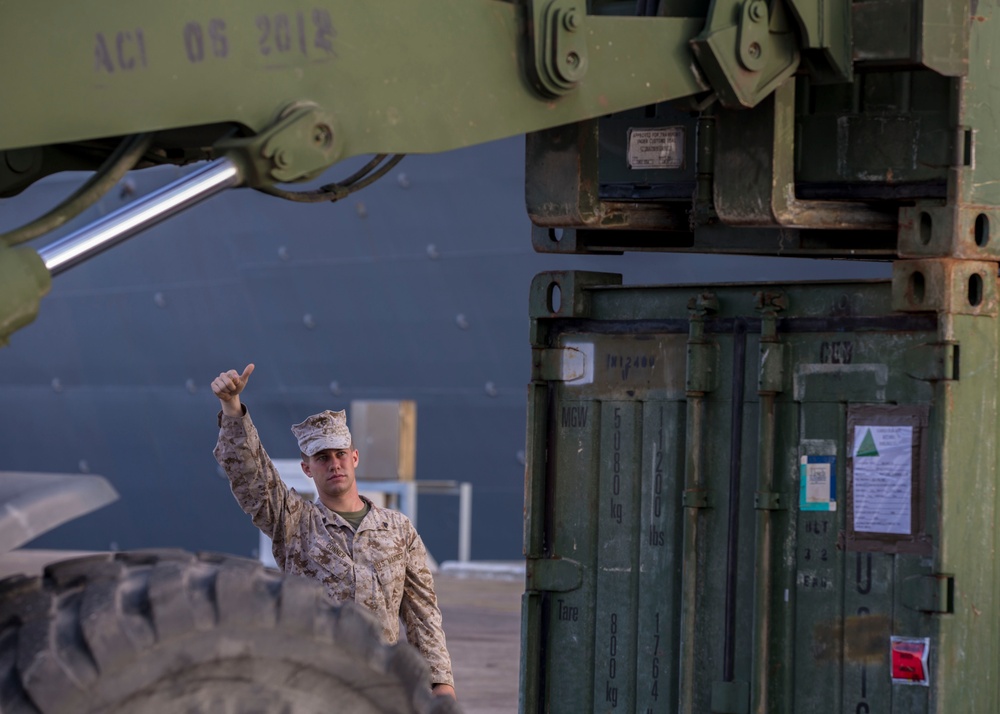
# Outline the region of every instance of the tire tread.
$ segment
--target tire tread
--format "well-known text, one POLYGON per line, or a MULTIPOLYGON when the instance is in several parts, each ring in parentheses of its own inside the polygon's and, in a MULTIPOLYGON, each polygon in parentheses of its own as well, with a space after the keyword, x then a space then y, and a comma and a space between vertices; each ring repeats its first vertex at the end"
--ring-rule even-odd
MULTIPOLYGON (((319 583, 299 577, 286 577, 251 560, 213 554, 193 554, 173 549, 96 555, 53 564, 39 578, 8 578, 0 583, 0 714, 82 714, 106 709, 124 713, 119 704, 137 695, 128 688, 147 686, 177 676, 178 657, 186 668, 203 661, 215 667, 220 657, 273 656, 266 645, 258 647, 254 642, 276 643, 277 657, 294 656, 332 680, 329 686, 346 688, 371 702, 371 711, 425 714, 460 711, 430 693, 426 662, 408 645, 385 645, 373 617, 352 603, 334 607, 319 583), (137 672, 149 680, 134 684, 130 674, 137 672)), ((160 714, 158 709, 143 708, 141 714, 160 714)))

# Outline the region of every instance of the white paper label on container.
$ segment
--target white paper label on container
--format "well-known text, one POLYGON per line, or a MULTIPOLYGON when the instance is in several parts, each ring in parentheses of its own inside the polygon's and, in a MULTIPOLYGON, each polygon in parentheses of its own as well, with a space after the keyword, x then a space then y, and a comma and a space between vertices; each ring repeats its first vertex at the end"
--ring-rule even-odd
POLYGON ((907 535, 911 533, 913 471, 912 466, 913 426, 907 426, 855 425, 853 453, 853 485, 852 490, 854 531, 859 532, 907 535))

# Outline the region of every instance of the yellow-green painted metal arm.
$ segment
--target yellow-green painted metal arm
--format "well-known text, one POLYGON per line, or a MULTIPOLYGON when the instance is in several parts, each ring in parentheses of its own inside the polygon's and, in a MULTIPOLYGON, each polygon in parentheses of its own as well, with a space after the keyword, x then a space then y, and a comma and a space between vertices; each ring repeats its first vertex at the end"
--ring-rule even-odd
MULTIPOLYGON (((51 0, 29 3, 0 0, 0 63, 23 70, 0 75, 0 94, 8 98, 7 121, 0 122, 0 145, 9 171, 23 174, 0 188, 15 191, 48 172, 37 165, 49 147, 129 135, 157 133, 152 149, 179 163, 194 156, 225 156, 236 168, 240 183, 259 186, 308 178, 340 160, 359 154, 439 152, 703 91, 688 44, 704 23, 702 18, 586 17, 583 3, 561 0, 535 5, 486 0, 380 0, 377 6, 357 0, 286 2, 204 0, 179 2, 94 0, 85 4, 51 0), (533 29, 541 22, 553 21, 540 37, 533 29)), ((10 273, 0 311, 0 343, 33 318, 51 280, 46 265, 33 251, 9 249, 0 252, 0 269, 10 273)), ((116 225, 87 233, 87 246, 92 232, 127 237, 116 225)))
MULTIPOLYGON (((587 16, 584 0, 380 0, 376 5, 362 0, 173 0, 92 0, 86 2, 0 0, 0 64, 23 69, 0 74, 0 96, 6 97, 6 121, 0 122, 0 193, 14 193, 56 167, 39 168, 61 146, 153 133, 152 149, 160 160, 182 163, 198 158, 226 158, 242 185, 261 187, 311 178, 341 160, 357 155, 440 152, 710 91, 726 104, 752 106, 795 70, 798 60, 792 26, 761 0, 720 0, 707 6, 707 17, 587 16)), ((4 303, 15 318, 0 317, 0 341, 32 318, 49 276, 38 287, 4 303)))
POLYGON ((84 4, 50 0, 29 3, 0 1, 0 63, 25 69, 0 76, 0 96, 16 99, 15 120, 0 123, 0 150, 203 125, 238 125, 250 136, 266 130, 289 105, 309 102, 331 119, 336 160, 359 154, 437 152, 701 92, 688 42, 703 26, 704 18, 590 17, 577 11, 578 26, 564 36, 584 39, 587 67, 573 91, 555 100, 533 87, 526 71, 528 32, 524 5, 496 0, 380 0, 377 5, 359 0, 261 1, 204 0, 182 2, 93 0, 84 4))

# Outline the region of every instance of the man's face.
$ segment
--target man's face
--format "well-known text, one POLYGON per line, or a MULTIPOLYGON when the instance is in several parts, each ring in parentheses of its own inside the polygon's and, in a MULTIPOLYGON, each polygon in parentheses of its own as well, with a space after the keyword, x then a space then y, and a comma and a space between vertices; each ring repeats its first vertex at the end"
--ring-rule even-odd
POLYGON ((354 449, 325 449, 306 459, 302 464, 303 471, 314 480, 318 492, 331 498, 337 498, 357 491, 355 475, 355 471, 359 458, 358 451, 354 449))

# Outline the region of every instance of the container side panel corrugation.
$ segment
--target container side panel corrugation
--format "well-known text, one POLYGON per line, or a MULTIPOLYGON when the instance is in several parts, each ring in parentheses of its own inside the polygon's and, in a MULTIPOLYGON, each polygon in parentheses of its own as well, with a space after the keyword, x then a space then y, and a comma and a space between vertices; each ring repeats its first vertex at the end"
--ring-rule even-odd
POLYGON ((731 528, 736 527, 734 547, 735 551, 733 594, 733 619, 731 636, 733 644, 732 669, 733 681, 750 682, 752 658, 740 654, 752 651, 755 598, 755 575, 757 571, 755 560, 755 497, 757 489, 757 467, 760 451, 765 446, 759 443, 759 430, 758 423, 760 415, 757 393, 758 370, 757 365, 758 335, 749 333, 740 338, 745 340, 745 357, 741 362, 744 383, 741 403, 736 403, 736 391, 727 391, 726 396, 731 399, 726 409, 740 409, 738 426, 726 426, 729 441, 740 440, 738 451, 734 450, 731 443, 727 446, 725 470, 720 481, 721 493, 727 493, 731 486, 731 471, 735 470, 735 491, 738 495, 738 518, 733 524, 727 523, 727 539, 731 528), (734 428, 739 428, 739 433, 732 432, 734 428))
POLYGON ((602 404, 598 492, 598 539, 596 557, 597 597, 594 625, 595 644, 594 691, 599 710, 621 709, 628 712, 634 710, 635 673, 634 666, 640 614, 636 609, 640 518, 638 501, 641 427, 637 419, 637 403, 611 401, 602 404))
MULTIPOLYGON (((809 564, 813 571, 807 584, 804 573, 796 579, 794 591, 782 593, 783 607, 795 607, 793 641, 809 644, 810 656, 789 660, 794 683, 793 698, 804 710, 821 711, 823 707, 832 707, 831 711, 841 711, 841 700, 855 701, 845 689, 845 682, 851 679, 846 671, 843 682, 839 671, 844 649, 844 638, 838 627, 844 615, 845 566, 854 559, 837 546, 837 534, 843 528, 844 508, 836 511, 803 511, 799 513, 796 534, 792 539, 795 543, 794 562, 784 566, 794 568, 795 563, 809 564), (812 576, 828 584, 829 590, 812 589, 812 576)), ((838 402, 814 405, 810 410, 806 435, 817 454, 836 457, 837 503, 843 505, 844 453, 837 448, 839 436, 846 429, 844 406, 838 402)), ((790 464, 796 471, 799 467, 798 449, 794 464, 790 464)), ((795 433, 791 444, 796 445, 799 439, 795 433)))
POLYGON ((676 676, 678 655, 679 582, 681 555, 681 521, 674 515, 680 511, 683 482, 683 449, 684 417, 683 402, 658 400, 643 402, 643 430, 640 485, 639 564, 637 604, 638 620, 638 642, 636 663, 636 711, 658 714, 675 711, 677 698, 676 676))
POLYGON ((848 707, 866 704, 874 710, 890 710, 891 702, 888 649, 884 645, 894 631, 891 584, 894 556, 880 553, 849 553, 845 594, 845 606, 842 626, 843 634, 843 661, 844 699, 848 707))
POLYGON ((600 404, 595 401, 556 402, 551 418, 556 421, 555 442, 550 447, 550 465, 546 504, 547 525, 552 527, 548 541, 551 545, 551 557, 563 558, 582 563, 582 585, 573 591, 548 593, 548 657, 544 671, 548 689, 546 696, 549 711, 590 711, 594 709, 593 690, 589 683, 593 676, 594 648, 593 625, 599 605, 596 601, 597 583, 593 559, 597 541, 600 499, 595 487, 599 454, 600 404))

